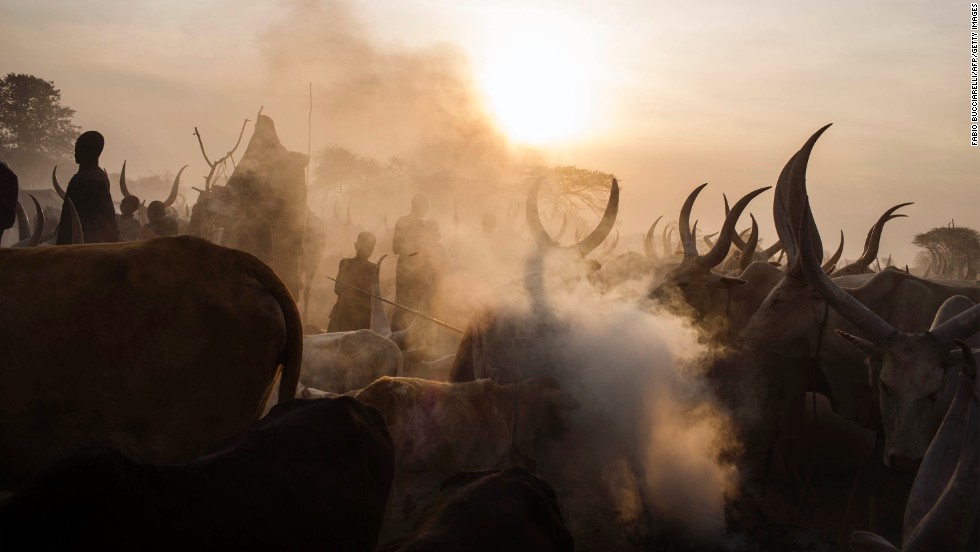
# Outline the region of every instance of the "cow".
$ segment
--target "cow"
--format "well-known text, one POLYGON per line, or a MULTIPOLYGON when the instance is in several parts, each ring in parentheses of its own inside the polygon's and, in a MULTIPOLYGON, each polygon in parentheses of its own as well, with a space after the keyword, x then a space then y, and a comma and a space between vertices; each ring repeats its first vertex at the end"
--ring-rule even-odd
MULTIPOLYGON (((806 169, 813 146, 830 124, 816 131, 788 162, 779 176, 774 204, 774 217, 781 242, 787 252, 788 268, 740 333, 741 343, 746 349, 767 351, 783 358, 785 363, 800 365, 807 360, 815 361, 830 387, 830 397, 837 412, 848 419, 865 420, 870 415, 871 392, 863 365, 863 356, 833 332, 837 329, 856 334, 861 332, 832 308, 807 280, 802 271, 799 249, 808 245, 799 243, 798 234, 801 223, 809 225, 810 247, 819 263, 823 250, 813 217, 803 217, 803 206, 806 199, 806 169)), ((921 279, 896 270, 885 270, 869 276, 862 286, 844 290, 891 324, 906 331, 926 330, 944 300, 956 295, 963 295, 980 302, 980 286, 946 285, 921 279)))
POLYGON ((513 551, 574 552, 575 547, 573 538, 565 525, 555 492, 547 482, 518 466, 509 469, 459 473, 449 478, 441 485, 440 494, 423 512, 408 535, 394 540, 379 548, 379 552, 460 551, 487 552, 504 550, 513 551))
POLYGON ((301 381, 305 386, 336 393, 342 393, 367 387, 370 383, 383 376, 401 376, 403 371, 403 355, 396 344, 372 331, 367 329, 348 332, 327 333, 305 336, 303 343, 303 360, 301 381))
MULTIPOLYGON (((955 296, 944 302, 928 331, 907 332, 901 331, 863 304, 857 298, 838 287, 818 266, 811 250, 801 246, 802 267, 809 283, 834 311, 853 324, 866 339, 838 329, 837 333, 867 357, 871 369, 869 381, 877 382, 881 416, 885 433, 884 460, 886 466, 899 469, 918 464, 948 409, 955 390, 958 367, 947 360, 956 342, 980 332, 980 307, 965 297, 955 296)), ((801 242, 807 244, 811 236, 807 224, 801 226, 801 242)))
POLYGON ((252 427, 187 462, 173 465, 140 463, 115 448, 98 447, 75 454, 54 464, 0 505, 0 548, 7 550, 125 549, 158 550, 204 549, 215 550, 373 550, 377 540, 394 472, 394 453, 391 439, 379 412, 349 397, 334 399, 292 400, 276 406, 269 415, 252 427))
POLYGON ((0 374, 0 489, 15 489, 49 463, 77 449, 101 443, 114 446, 136 460, 148 462, 181 462, 245 428, 262 413, 281 366, 280 402, 294 396, 302 361, 302 325, 293 299, 271 269, 249 255, 189 236, 125 243, 0 250, 0 348, 3 352, 0 374))
POLYGON ((832 273, 836 277, 858 274, 864 274, 872 272, 869 265, 877 259, 882 231, 886 222, 895 218, 907 217, 904 214, 894 215, 894 212, 904 206, 912 205, 914 203, 904 203, 895 206, 885 211, 874 225, 869 231, 863 253, 857 260, 832 273))
MULTIPOLYGON (((689 223, 690 214, 697 196, 707 184, 702 184, 689 195, 682 207, 678 224, 685 258, 680 265, 668 272, 663 282, 650 292, 648 297, 657 304, 670 306, 674 310, 686 311, 689 306, 706 327, 714 326, 710 333, 724 333, 725 329, 724 318, 730 309, 736 290, 751 280, 719 274, 713 271, 728 255, 738 218, 751 200, 769 188, 760 188, 741 198, 729 212, 714 248, 704 255, 698 254, 689 223)), ((768 272, 776 270, 767 263, 753 263, 769 266, 768 272)), ((767 281, 772 278, 760 278, 756 281, 767 281)))
POLYGON ((563 322, 557 320, 549 310, 545 296, 546 278, 557 279, 556 285, 568 286, 580 283, 595 266, 594 262, 585 258, 606 239, 614 225, 619 205, 619 183, 613 178, 607 204, 601 220, 593 231, 571 246, 562 246, 549 236, 542 224, 538 213, 537 198, 541 180, 535 181, 526 199, 525 210, 529 230, 538 245, 538 250, 527 259, 523 282, 525 295, 514 304, 500 304, 477 313, 468 324, 458 347, 450 374, 450 381, 463 382, 487 377, 499 383, 515 383, 531 377, 556 375, 556 368, 552 352, 564 337, 563 322))
MULTIPOLYGON (((980 484, 980 406, 976 381, 976 367, 972 351, 961 346, 965 364, 974 375, 958 374, 954 398, 937 433, 929 446, 913 484, 905 507, 903 539, 901 550, 910 552, 940 550, 954 552, 976 550, 977 519, 980 512, 980 494, 976 490, 980 484)), ((859 531, 854 533, 850 545, 855 552, 898 552, 899 548, 873 533, 859 531)))
POLYGON ((562 412, 578 408, 580 404, 551 378, 538 378, 503 386, 489 380, 453 384, 412 378, 381 377, 369 386, 353 394, 355 398, 378 409, 386 421, 394 443, 399 474, 409 478, 414 474, 437 473, 449 475, 459 472, 486 469, 522 463, 533 470, 535 466, 533 443, 540 432, 562 412))

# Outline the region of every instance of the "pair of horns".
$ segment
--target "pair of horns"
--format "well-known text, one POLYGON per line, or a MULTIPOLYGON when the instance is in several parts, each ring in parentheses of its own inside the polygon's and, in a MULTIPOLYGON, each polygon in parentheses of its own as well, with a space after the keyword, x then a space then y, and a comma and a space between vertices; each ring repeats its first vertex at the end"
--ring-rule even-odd
POLYGON ((714 247, 707 253, 699 256, 693 236, 696 231, 696 223, 694 231, 689 225, 690 214, 697 196, 708 183, 699 186, 688 196, 681 209, 678 225, 685 261, 695 259, 698 264, 705 268, 710 269, 718 265, 727 257, 732 241, 732 236, 736 235, 735 226, 740 216, 751 200, 772 187, 765 187, 754 190, 740 199, 729 212, 726 218, 714 247))
MULTIPOLYGON (((774 244, 762 251, 765 255, 765 260, 767 260, 778 253, 782 250, 782 244, 780 240, 777 240, 774 244)), ((734 234, 732 237, 732 242, 739 250, 744 252, 749 244, 742 238, 740 234, 734 234)), ((723 193, 724 207, 726 216, 729 214, 730 210, 728 199, 726 194, 723 193)))
POLYGON ((550 249, 577 250, 582 257, 586 256, 602 244, 611 232, 618 214, 619 196, 619 188, 618 181, 613 177, 609 199, 601 220, 594 230, 578 242, 570 246, 562 246, 548 234, 541 221, 538 209, 538 193, 544 178, 537 179, 532 186, 527 197, 525 208, 528 225, 531 233, 539 247, 543 249, 550 249))
POLYGON ((838 276, 850 274, 859 274, 864 272, 870 264, 876 260, 880 245, 880 241, 884 225, 891 219, 907 217, 907 215, 901 214, 892 214, 902 207, 913 205, 912 201, 896 205, 885 211, 879 218, 869 231, 867 235, 863 252, 860 258, 839 270, 833 275, 838 276))

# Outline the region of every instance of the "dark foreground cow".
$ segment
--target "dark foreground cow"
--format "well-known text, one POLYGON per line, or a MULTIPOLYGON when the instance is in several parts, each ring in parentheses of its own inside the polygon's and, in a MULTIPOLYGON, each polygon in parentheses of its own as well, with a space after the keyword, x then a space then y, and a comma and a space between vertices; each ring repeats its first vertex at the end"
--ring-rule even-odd
POLYGON ((565 526, 555 493, 547 483, 521 468, 511 468, 506 470, 460 473, 446 480, 436 501, 425 510, 409 535, 380 547, 379 552, 465 551, 469 552, 500 551, 570 552, 575 550, 573 538, 565 526))
POLYGON ((0 490, 13 490, 56 459, 90 446, 108 444, 141 461, 161 463, 183 462, 248 427, 262 413, 281 365, 280 401, 294 397, 302 360, 302 326, 294 301, 271 269, 248 254, 216 246, 196 238, 184 237, 112 244, 0 250, 0 470, 0 490))
POLYGON ((293 400, 277 406, 263 421, 184 466, 138 464, 114 449, 100 448, 72 456, 51 467, 0 506, 0 548, 7 550, 328 550, 372 551, 376 543, 394 471, 393 445, 379 412, 348 397, 335 399, 293 400))

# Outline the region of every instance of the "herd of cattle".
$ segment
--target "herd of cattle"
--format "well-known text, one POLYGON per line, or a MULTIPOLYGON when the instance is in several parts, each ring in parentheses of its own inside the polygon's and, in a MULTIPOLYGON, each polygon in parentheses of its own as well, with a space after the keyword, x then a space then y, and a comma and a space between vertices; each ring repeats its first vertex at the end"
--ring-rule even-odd
MULTIPOLYGON (((735 227, 751 202, 770 188, 757 189, 733 203, 707 253, 699 253, 691 214, 702 184, 689 195, 678 218, 679 250, 665 228, 661 255, 653 242, 657 221, 645 235, 643 253, 628 252, 601 263, 588 258, 612 234, 621 194, 615 179, 600 225, 569 247, 547 233, 538 214, 536 182, 526 201, 527 229, 540 247, 528 260, 521 284, 529 299, 526 308, 492 307, 473 316, 457 346, 411 349, 404 335, 391 334, 381 303, 374 299, 371 330, 306 336, 297 304, 276 271, 251 255, 189 236, 125 243, 0 249, 0 490, 0 549, 60 549, 90 545, 120 549, 178 549, 375 550, 386 519, 400 515, 415 521, 410 531, 387 539, 379 550, 575 550, 561 496, 535 472, 543 439, 558 438, 570 412, 580 407, 559 354, 569 328, 548 302, 557 285, 591 284, 599 295, 640 282, 644 291, 631 299, 648 312, 666 312, 689 319, 702 339, 725 351, 710 370, 716 393, 730 406, 746 399, 728 373, 753 373, 765 383, 763 414, 739 427, 740 436, 762 447, 745 446, 746 464, 759 463, 763 489, 781 456, 804 497, 820 464, 855 474, 851 496, 842 498, 844 528, 861 480, 908 479, 905 490, 871 485, 873 499, 904 503, 904 517, 869 521, 886 537, 855 531, 848 546, 859 551, 976 549, 980 498, 980 409, 976 362, 980 324, 980 286, 974 281, 929 280, 894 268, 872 271, 884 225, 901 205, 887 210, 870 229, 861 259, 835 271, 844 243, 827 260, 805 188, 807 163, 824 126, 789 159, 774 188, 773 214, 779 241, 763 251, 754 214, 748 238, 735 227), (435 476, 438 482, 427 498, 412 493, 418 479, 435 476)), ((420 318, 406 332, 425 330, 420 318)))

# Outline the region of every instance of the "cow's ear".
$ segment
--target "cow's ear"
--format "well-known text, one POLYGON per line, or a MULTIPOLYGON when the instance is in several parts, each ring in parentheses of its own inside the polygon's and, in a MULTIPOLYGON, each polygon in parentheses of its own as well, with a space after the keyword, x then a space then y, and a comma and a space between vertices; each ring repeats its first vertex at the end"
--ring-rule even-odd
POLYGON ((550 390, 545 393, 545 397, 548 402, 556 407, 558 410, 565 411, 578 409, 581 405, 578 400, 574 398, 571 394, 561 390, 550 390))
POLYGON ((875 347, 873 343, 865 339, 837 329, 834 333, 847 340, 853 345, 864 353, 866 356, 871 357, 875 354, 875 347))
POLYGON ((721 287, 731 287, 737 285, 743 285, 748 283, 748 281, 740 278, 726 276, 722 276, 719 280, 721 287))

